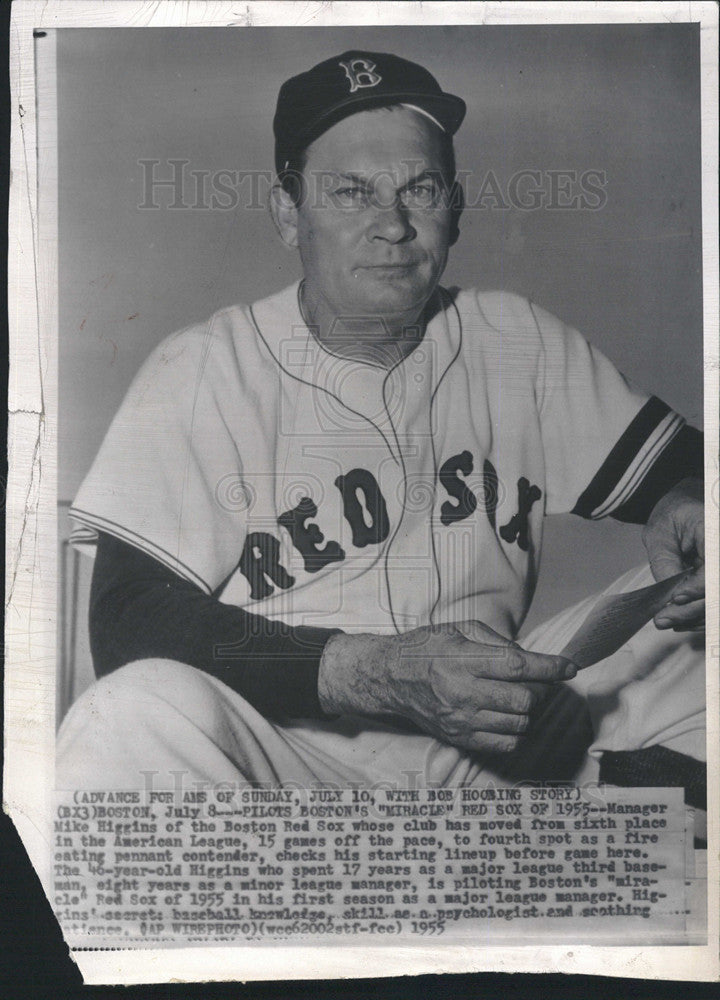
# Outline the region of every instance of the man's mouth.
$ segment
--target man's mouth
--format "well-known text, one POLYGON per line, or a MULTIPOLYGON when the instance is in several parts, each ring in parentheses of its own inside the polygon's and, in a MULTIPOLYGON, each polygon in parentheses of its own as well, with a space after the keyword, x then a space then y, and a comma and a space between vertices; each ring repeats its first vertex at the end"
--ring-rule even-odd
POLYGON ((378 273, 400 273, 409 271, 413 269, 417 266, 417 262, 412 261, 408 262, 382 263, 375 264, 363 265, 357 270, 366 270, 378 273))

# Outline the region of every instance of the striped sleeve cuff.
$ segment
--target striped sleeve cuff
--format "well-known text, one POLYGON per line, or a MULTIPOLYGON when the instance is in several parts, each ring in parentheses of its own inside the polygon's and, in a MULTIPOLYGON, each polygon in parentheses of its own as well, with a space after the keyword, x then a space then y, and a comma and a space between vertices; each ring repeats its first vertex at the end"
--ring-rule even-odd
POLYGON ((69 516, 73 519, 74 525, 70 535, 71 545, 80 546, 97 543, 98 533, 101 532, 133 546, 156 560, 189 582, 193 583, 207 594, 213 593, 210 585, 189 566, 147 539, 117 522, 81 509, 73 505, 69 510, 69 516))
POLYGON ((584 518, 599 519, 608 516, 631 523, 645 523, 657 501, 673 486, 687 476, 703 476, 703 440, 700 431, 686 425, 685 420, 656 397, 651 397, 629 425, 577 502, 572 512, 584 518))

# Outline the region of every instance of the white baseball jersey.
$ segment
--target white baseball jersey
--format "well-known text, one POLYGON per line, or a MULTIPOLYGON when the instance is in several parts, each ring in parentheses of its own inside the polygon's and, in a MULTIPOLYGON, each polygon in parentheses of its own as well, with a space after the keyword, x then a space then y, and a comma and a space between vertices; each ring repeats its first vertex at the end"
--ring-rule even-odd
POLYGON ((166 339, 151 355, 134 381, 70 512, 78 523, 75 541, 90 541, 99 529, 133 544, 221 600, 286 624, 394 633, 432 622, 478 619, 506 635, 516 635, 529 606, 538 574, 544 514, 572 511, 595 518, 617 511, 639 487, 646 473, 682 426, 682 417, 630 386, 610 362, 573 330, 523 298, 511 294, 437 291, 437 310, 419 346, 391 371, 335 356, 322 347, 302 320, 297 284, 250 307, 234 306, 166 339))

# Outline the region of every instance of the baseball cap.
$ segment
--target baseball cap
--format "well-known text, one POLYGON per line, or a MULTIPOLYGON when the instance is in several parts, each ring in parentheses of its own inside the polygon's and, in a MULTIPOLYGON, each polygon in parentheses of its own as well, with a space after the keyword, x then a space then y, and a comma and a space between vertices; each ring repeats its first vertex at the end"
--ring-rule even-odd
POLYGON ((273 127, 275 138, 275 163, 278 174, 287 168, 288 162, 333 125, 356 112, 398 103, 407 105, 429 117, 448 134, 453 135, 461 124, 466 112, 465 102, 457 96, 443 92, 435 78, 422 66, 392 54, 350 50, 324 61, 283 83, 279 93, 273 127))

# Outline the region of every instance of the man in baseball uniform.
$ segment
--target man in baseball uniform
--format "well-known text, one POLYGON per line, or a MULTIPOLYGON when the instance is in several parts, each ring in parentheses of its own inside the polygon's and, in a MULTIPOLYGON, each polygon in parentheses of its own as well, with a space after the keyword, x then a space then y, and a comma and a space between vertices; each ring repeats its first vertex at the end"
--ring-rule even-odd
POLYGON ((394 55, 353 51, 331 58, 281 86, 274 123, 277 175, 270 208, 281 239, 300 253, 304 280, 252 306, 234 306, 163 341, 138 373, 72 508, 78 539, 96 546, 89 629, 98 682, 71 710, 58 738, 59 785, 138 788, 150 770, 157 786, 182 771, 190 781, 368 783, 414 776, 419 783, 457 785, 540 778, 570 779, 591 774, 587 747, 619 753, 660 746, 677 761, 704 759, 702 657, 695 634, 704 618, 702 436, 662 402, 637 389, 575 331, 521 296, 442 287, 440 282, 462 211, 451 140, 466 112, 462 99, 444 92, 429 71, 394 55), (537 580, 545 515, 571 511, 585 518, 611 517, 644 524, 649 567, 627 575, 613 590, 630 590, 687 570, 661 612, 595 678, 558 653, 592 600, 516 644, 537 580), (590 696, 598 677, 605 696, 611 683, 620 712, 604 714, 590 696))

